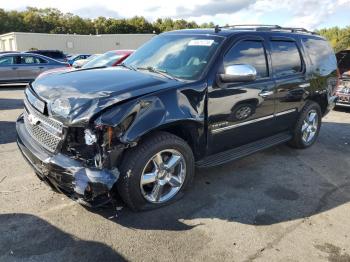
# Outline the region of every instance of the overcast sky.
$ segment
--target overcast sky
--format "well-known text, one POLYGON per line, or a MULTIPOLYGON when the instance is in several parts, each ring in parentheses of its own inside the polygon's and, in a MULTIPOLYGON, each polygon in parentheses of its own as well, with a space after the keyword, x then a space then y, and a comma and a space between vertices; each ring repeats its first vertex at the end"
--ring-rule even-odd
POLYGON ((280 0, 276 1, 268 0, 178 0, 171 1, 163 0, 122 0, 54 0, 0 0, 0 7, 9 10, 22 10, 27 6, 38 7, 42 8, 47 7, 59 8, 63 12, 70 12, 85 17, 94 18, 100 16, 119 18, 127 18, 137 15, 141 15, 152 21, 158 18, 170 17, 175 19, 179 18, 183 18, 187 20, 193 20, 199 23, 208 22, 213 22, 220 25, 229 24, 242 24, 253 23, 276 24, 300 27, 304 27, 311 29, 335 26, 341 26, 350 25, 350 0, 280 0))

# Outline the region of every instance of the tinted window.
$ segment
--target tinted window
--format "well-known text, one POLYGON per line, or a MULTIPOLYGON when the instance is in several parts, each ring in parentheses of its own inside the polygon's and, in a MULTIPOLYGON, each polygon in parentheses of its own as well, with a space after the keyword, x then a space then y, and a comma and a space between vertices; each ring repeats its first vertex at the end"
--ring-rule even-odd
POLYGON ((257 71, 257 78, 267 77, 268 75, 267 65, 265 51, 262 42, 258 41, 242 41, 236 45, 225 55, 224 60, 224 66, 226 67, 231 65, 242 64, 248 64, 255 67, 257 71))
POLYGON ((16 60, 14 56, 8 56, 4 57, 0 57, 0 65, 10 65, 15 64, 15 60, 16 60))
POLYGON ((327 41, 319 39, 306 38, 302 38, 302 42, 306 49, 311 61, 313 71, 315 71, 321 74, 322 75, 326 75, 336 70, 337 68, 337 63, 336 58, 332 49, 329 45, 327 41))
POLYGON ((282 76, 291 75, 302 71, 302 64, 299 51, 295 42, 283 41, 271 41, 272 53, 272 63, 274 71, 276 76, 282 76))

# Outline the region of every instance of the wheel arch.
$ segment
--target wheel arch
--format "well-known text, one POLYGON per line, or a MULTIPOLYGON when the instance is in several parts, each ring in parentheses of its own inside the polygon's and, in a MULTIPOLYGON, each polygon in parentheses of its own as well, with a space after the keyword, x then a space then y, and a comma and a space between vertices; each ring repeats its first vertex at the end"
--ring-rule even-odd
POLYGON ((168 122, 158 126, 141 136, 139 141, 141 141, 152 135, 156 132, 161 131, 170 133, 184 140, 190 147, 195 157, 195 159, 199 159, 204 153, 206 146, 205 136, 203 136, 205 132, 204 130, 204 126, 200 123, 194 120, 177 120, 179 121, 168 122))
POLYGON ((309 97, 308 100, 311 101, 315 102, 319 105, 321 109, 322 115, 325 115, 327 111, 328 105, 328 101, 326 93, 321 95, 314 95, 309 97))

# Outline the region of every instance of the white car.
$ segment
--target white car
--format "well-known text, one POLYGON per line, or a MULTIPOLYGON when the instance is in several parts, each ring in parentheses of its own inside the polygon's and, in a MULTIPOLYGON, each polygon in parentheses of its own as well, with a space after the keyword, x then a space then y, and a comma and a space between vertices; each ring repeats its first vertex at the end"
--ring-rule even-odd
POLYGON ((92 55, 86 59, 80 59, 75 61, 72 66, 75 68, 80 68, 84 65, 89 61, 101 55, 102 54, 96 54, 92 55))

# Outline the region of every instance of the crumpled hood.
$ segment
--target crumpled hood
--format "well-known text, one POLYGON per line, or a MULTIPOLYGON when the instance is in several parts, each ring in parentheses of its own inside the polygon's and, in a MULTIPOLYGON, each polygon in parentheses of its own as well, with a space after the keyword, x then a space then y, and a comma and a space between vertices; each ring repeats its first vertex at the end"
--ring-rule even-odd
POLYGON ((51 115, 68 125, 79 126, 86 124, 90 120, 93 115, 110 106, 128 99, 151 93, 158 90, 179 85, 181 83, 175 81, 156 76, 145 72, 140 72, 118 67, 116 68, 111 68, 80 70, 52 74, 38 79, 32 83, 32 87, 38 96, 47 102, 49 113, 51 104, 58 98, 64 99, 68 99, 71 106, 71 111, 67 118, 63 118, 59 116, 51 115))

